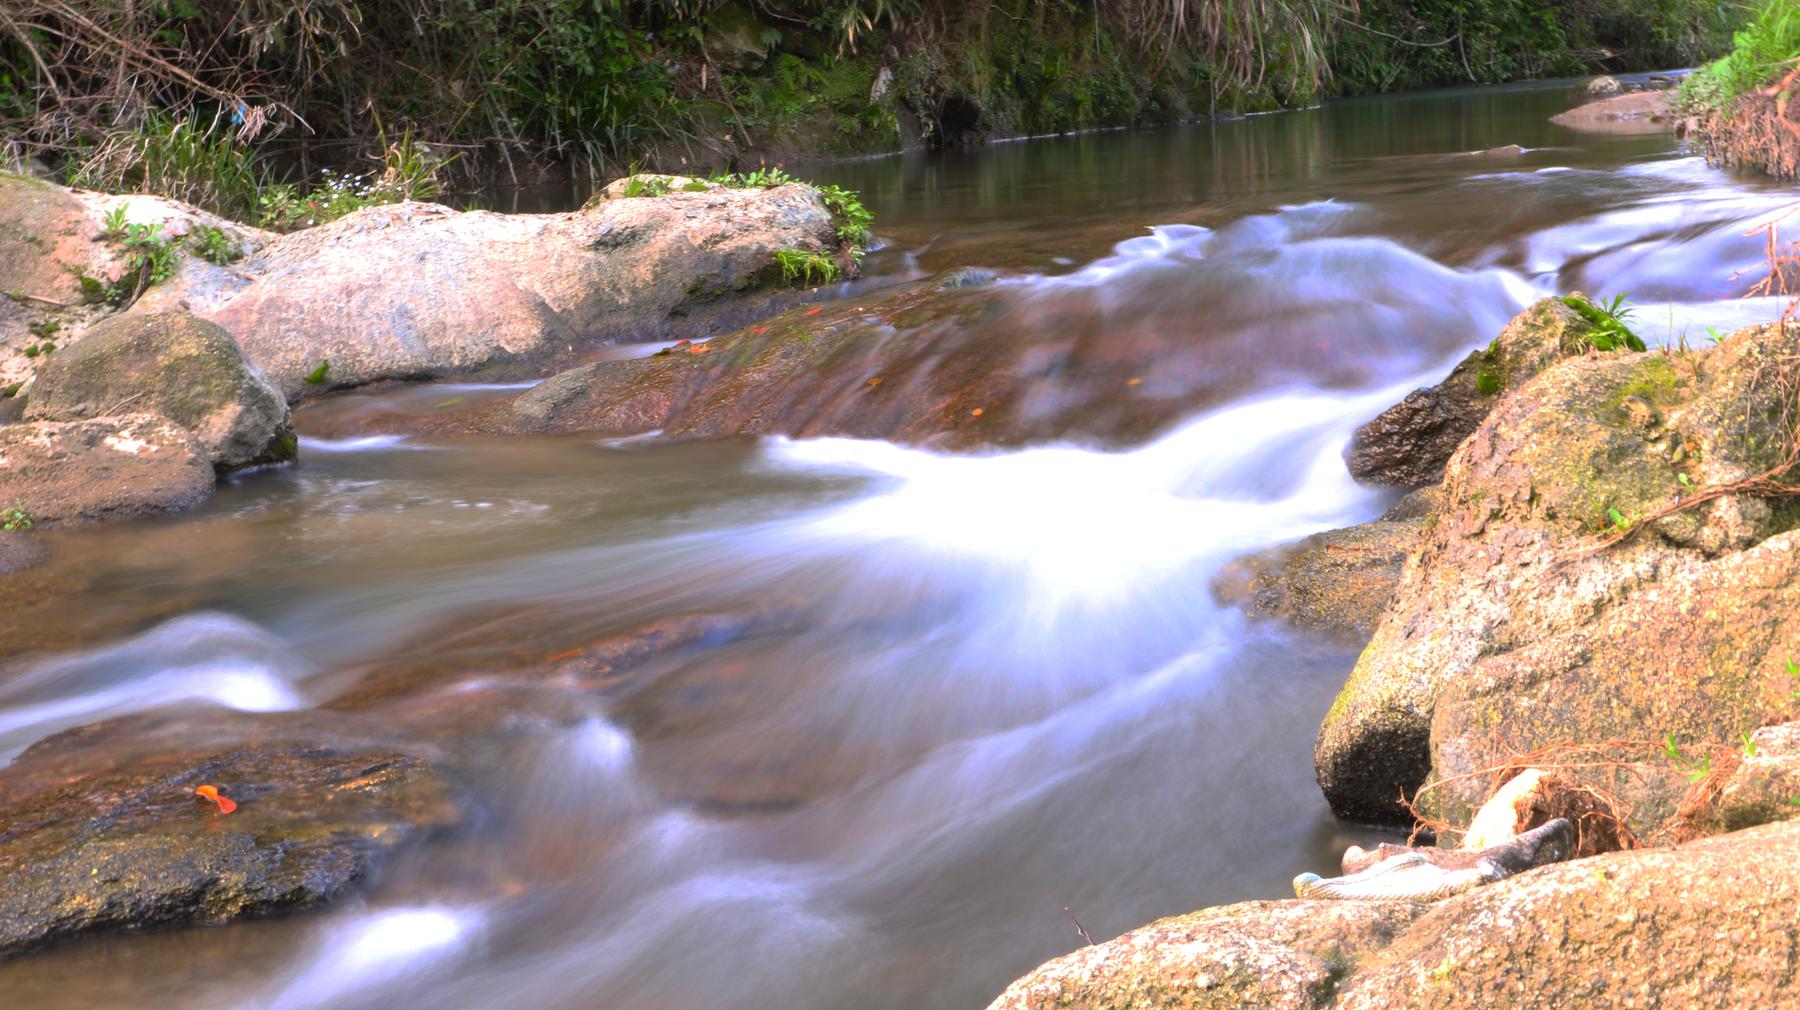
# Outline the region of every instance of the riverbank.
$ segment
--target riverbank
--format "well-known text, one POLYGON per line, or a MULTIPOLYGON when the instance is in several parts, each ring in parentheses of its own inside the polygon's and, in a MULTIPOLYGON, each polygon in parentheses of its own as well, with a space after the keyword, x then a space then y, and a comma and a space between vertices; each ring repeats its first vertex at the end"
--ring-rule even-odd
POLYGON ((1800 109, 1792 102, 1800 93, 1800 20, 1784 0, 1771 0, 1759 9, 1752 8, 1750 23, 1735 33, 1732 52, 1696 72, 1683 84, 1676 109, 1688 118, 1688 131, 1699 140, 1709 159, 1717 164, 1758 171, 1782 180, 1800 179, 1800 109))
POLYGON ((83 3, 28 3, 0 28, 0 134, 9 138, 0 159, 38 158, 71 181, 113 190, 148 189, 244 220, 242 190, 262 180, 319 189, 321 167, 359 175, 397 144, 420 145, 466 179, 527 181, 575 173, 610 178, 637 167, 694 172, 1128 125, 1146 125, 1310 105, 1336 95, 1688 65, 1721 50, 1728 30, 1717 4, 1683 0, 1653 6, 1606 0, 1581 12, 1539 0, 1485 0, 1478 14, 1452 3, 1335 5, 1306 0, 1247 7, 1133 1, 1123 4, 885 2, 681 3, 647 0, 597 7, 568 0, 522 0, 471 16, 447 0, 381 5, 332 0, 304 18, 212 0, 169 8, 83 3), (173 144, 169 132, 183 129, 203 139, 173 144))

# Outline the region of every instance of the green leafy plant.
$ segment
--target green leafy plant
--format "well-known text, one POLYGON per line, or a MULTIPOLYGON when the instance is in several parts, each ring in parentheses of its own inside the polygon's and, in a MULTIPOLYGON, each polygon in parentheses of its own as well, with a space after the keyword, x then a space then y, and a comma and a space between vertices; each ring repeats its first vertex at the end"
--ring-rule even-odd
POLYGON ((329 359, 320 361, 318 366, 303 377, 304 381, 312 385, 321 385, 325 383, 329 369, 329 359))
POLYGON ((873 214, 862 204, 857 193, 834 185, 816 187, 823 202, 832 215, 836 232, 840 240, 856 250, 866 247, 872 240, 871 226, 873 222, 873 214))
POLYGON ((811 286, 835 281, 841 276, 841 268, 835 259, 823 253, 797 249, 781 249, 775 253, 784 282, 800 286, 811 286))
POLYGON ((135 300, 144 290, 173 276, 179 265, 180 251, 178 245, 164 233, 161 223, 128 224, 121 243, 127 255, 125 272, 119 281, 106 289, 106 300, 122 306, 135 300))
POLYGON ((1624 532, 1631 529, 1632 524, 1616 507, 1607 507, 1606 512, 1607 518, 1616 531, 1624 532))
POLYGON ((621 195, 626 198, 651 197, 660 197, 671 192, 672 184, 668 177, 659 175, 640 175, 634 174, 627 179, 621 195))
POLYGON ((0 529, 9 532, 18 532, 30 530, 35 526, 35 518, 20 505, 16 504, 0 511, 0 529))
POLYGON ((1745 757, 1755 757, 1759 752, 1758 746, 1752 738, 1748 731, 1741 731, 1739 735, 1740 751, 1745 757))
POLYGON ((1571 294, 1560 299, 1566 305, 1578 313, 1591 327, 1583 339, 1593 348, 1600 351, 1613 351, 1623 348, 1638 352, 1646 351, 1647 347, 1643 340, 1629 328, 1625 321, 1635 310, 1627 306, 1625 295, 1616 296, 1608 303, 1599 303, 1571 294))
POLYGON ((104 215, 100 235, 102 241, 116 241, 121 240, 126 236, 128 207, 122 204, 115 207, 104 215))
POLYGON ((216 265, 226 266, 242 258, 242 254, 236 243, 231 240, 221 228, 209 225, 198 225, 190 231, 189 240, 190 249, 201 258, 216 265))

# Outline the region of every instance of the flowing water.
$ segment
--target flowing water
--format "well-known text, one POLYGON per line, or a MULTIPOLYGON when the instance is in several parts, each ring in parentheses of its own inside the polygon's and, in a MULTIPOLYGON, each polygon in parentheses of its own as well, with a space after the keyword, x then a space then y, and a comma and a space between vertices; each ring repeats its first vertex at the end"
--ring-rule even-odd
MULTIPOLYGON (((49 535, 50 563, 0 580, 9 625, 0 640, 0 758, 62 728, 126 712, 308 709, 352 687, 370 666, 456 628, 545 652, 676 614, 742 615, 753 630, 653 660, 624 692, 555 694, 530 731, 465 747, 452 727, 428 742, 467 785, 478 814, 462 829, 393 861, 360 897, 303 916, 85 940, 0 963, 8 1010, 110 1006, 554 1008, 975 1008, 1032 965, 1080 944, 1067 907, 1097 939, 1204 904, 1282 895, 1295 872, 1327 867, 1355 832, 1333 823, 1311 778, 1311 739, 1355 651, 1245 618, 1212 602, 1208 582, 1223 562, 1252 549, 1373 517, 1392 499, 1351 482, 1339 457, 1352 428, 1488 339, 1540 292, 1630 293, 1648 336, 1698 343, 1773 306, 1741 301, 1761 256, 1754 226, 1786 208, 1778 189, 1711 170, 1662 135, 1578 137, 1544 121, 1567 104, 1561 84, 1348 100, 1315 110, 1145 133, 1107 133, 827 166, 817 174, 864 191, 886 248, 869 258, 870 290, 950 267, 998 268, 1005 278, 981 296, 1015 307, 1055 300, 1057 327, 1093 342, 1143 326, 1212 348, 1236 370, 1185 422, 1135 450, 1098 452, 1075 430, 1061 443, 963 457, 846 438, 697 443, 303 438, 300 465, 236 478, 207 507, 175 518, 49 535), (1282 368, 1258 367, 1278 344, 1282 368)), ((454 384, 341 396, 322 411, 407 410, 506 392, 454 384)))

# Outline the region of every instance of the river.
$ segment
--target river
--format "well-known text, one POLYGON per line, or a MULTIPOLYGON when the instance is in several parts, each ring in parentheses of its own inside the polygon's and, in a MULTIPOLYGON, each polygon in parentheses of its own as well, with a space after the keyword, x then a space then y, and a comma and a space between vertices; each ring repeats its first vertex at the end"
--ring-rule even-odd
POLYGON ((1567 82, 1338 101, 1326 108, 1147 132, 1102 133, 829 165, 802 173, 862 190, 883 244, 848 297, 962 266, 1000 271, 973 326, 1043 326, 1102 349, 1147 332, 1209 349, 1210 384, 1183 421, 1138 447, 1100 449, 1079 429, 1026 449, 959 456, 853 439, 708 441, 311 438, 308 418, 500 396, 504 389, 453 383, 352 393, 299 412, 301 463, 232 479, 205 508, 167 519, 47 534, 52 563, 8 578, 0 671, 0 758, 62 728, 161 707, 204 732, 211 708, 309 709, 357 685, 359 673, 454 629, 481 628, 496 647, 549 650, 677 614, 745 615, 755 629, 655 659, 621 692, 555 694, 501 742, 395 738, 445 755, 479 811, 463 828, 392 861, 362 895, 307 915, 79 941, 0 963, 7 1010, 89 1007, 578 1008, 980 1008, 1018 974, 1081 943, 1070 914, 1097 939, 1203 905, 1284 894, 1294 873, 1331 867, 1344 844, 1377 836, 1333 822, 1312 778, 1313 733, 1355 658, 1355 645, 1305 637, 1214 604, 1208 586, 1219 565, 1252 549, 1375 517, 1394 497, 1352 483, 1339 458, 1351 430, 1413 387, 1434 381, 1540 293, 1629 294, 1647 337, 1700 344, 1772 307, 1741 300, 1762 258, 1754 226, 1786 208, 1779 188, 1712 170, 1664 134, 1579 136, 1546 122, 1566 105, 1567 82))

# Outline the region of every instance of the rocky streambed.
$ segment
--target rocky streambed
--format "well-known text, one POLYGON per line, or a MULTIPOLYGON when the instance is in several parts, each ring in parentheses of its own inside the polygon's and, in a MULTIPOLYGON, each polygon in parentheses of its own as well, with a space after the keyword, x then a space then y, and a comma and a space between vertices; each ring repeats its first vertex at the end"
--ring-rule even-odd
MULTIPOLYGON (((1721 194, 1694 159, 1670 159, 1655 135, 1599 134, 1649 168, 1563 166, 1566 150, 1459 134, 1454 149, 1366 157, 1339 178, 1344 202, 1311 193, 1306 174, 1244 205, 1184 195, 1142 213, 1164 224, 1081 258, 1107 226, 1080 221, 1058 239, 1007 221, 952 238, 896 230, 867 282, 797 288, 779 254, 843 252, 830 208, 804 185, 602 196, 578 212, 506 215, 399 204, 284 237, 242 228, 165 201, 100 196, 0 176, 0 279, 13 389, 0 425, 0 983, 30 1006, 83 1005, 191 975, 193 1007, 371 1005, 411 986, 445 1006, 979 1004, 1032 964, 994 1006, 1778 1006, 1799 999, 1800 627, 1791 621, 1797 517, 1786 491, 1800 327, 1722 328, 1716 341, 1688 340, 1674 317, 1739 293, 1747 190, 1721 194), (1569 838, 1550 853, 1432 898, 1271 900, 1302 869, 1330 876, 1350 844, 1398 841, 1415 824, 1442 848, 1400 853, 1426 867, 1472 869, 1485 852, 1562 819, 1569 838), (224 263, 193 255, 122 310, 107 290, 132 277, 109 212, 172 235, 215 229, 233 246, 224 263), (1627 341, 1606 314, 1600 288, 1648 284, 1670 300, 1669 322, 1627 341), (1441 189, 1520 209, 1505 243, 1445 228, 1441 189), (1680 256, 1710 255, 1709 270, 1676 270, 1664 219, 1675 201, 1718 215, 1687 224, 1680 256), (1572 225, 1563 201, 1624 177, 1633 196, 1572 225), (182 929, 331 904, 318 918, 182 929)), ((1397 850, 1350 848, 1346 875, 1397 850)), ((1566 102, 1529 91, 1532 124, 1566 102)))

